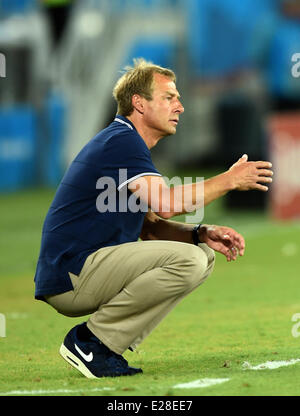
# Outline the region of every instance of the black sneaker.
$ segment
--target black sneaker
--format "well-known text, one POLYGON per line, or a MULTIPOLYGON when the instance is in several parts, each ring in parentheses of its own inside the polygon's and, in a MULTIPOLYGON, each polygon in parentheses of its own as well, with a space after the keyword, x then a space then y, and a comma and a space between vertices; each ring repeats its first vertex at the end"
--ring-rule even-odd
POLYGON ((130 375, 134 375, 138 373, 142 373, 142 369, 128 366, 128 362, 122 356, 117 354, 104 345, 99 339, 94 336, 90 337, 88 341, 80 341, 77 334, 79 326, 86 324, 84 323, 73 327, 66 336, 60 348, 60 354, 67 362, 77 369, 88 378, 112 377, 130 375))

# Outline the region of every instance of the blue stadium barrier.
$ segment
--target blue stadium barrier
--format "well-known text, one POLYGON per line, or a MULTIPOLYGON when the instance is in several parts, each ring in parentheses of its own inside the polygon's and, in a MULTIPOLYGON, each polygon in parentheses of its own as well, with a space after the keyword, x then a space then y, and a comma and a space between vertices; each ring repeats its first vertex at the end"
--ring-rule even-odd
POLYGON ((138 11, 144 10, 145 12, 154 11, 158 11, 165 7, 177 7, 180 0, 114 0, 109 3, 110 11, 121 14, 125 11, 131 11, 129 10, 138 11))
POLYGON ((240 2, 233 0, 186 0, 186 13, 188 33, 188 52, 192 70, 196 76, 213 77, 225 76, 235 71, 253 66, 252 45, 252 38, 256 30, 264 24, 265 18, 277 8, 273 0, 244 0, 240 2))
POLYGON ((176 65, 176 41, 172 38, 167 37, 163 38, 159 37, 152 37, 150 38, 141 38, 137 39, 132 45, 129 50, 125 61, 122 66, 123 67, 126 65, 131 65, 133 61, 133 58, 143 58, 156 64, 164 67, 168 67, 173 69, 176 65))
POLYGON ((30 12, 35 9, 38 8, 38 0, 1 0, 0 3, 0 17, 7 17, 13 14, 22 14, 30 12))
POLYGON ((20 106, 8 109, 0 109, 0 192, 5 192, 14 191, 32 185, 36 182, 36 116, 35 112, 32 108, 20 106))

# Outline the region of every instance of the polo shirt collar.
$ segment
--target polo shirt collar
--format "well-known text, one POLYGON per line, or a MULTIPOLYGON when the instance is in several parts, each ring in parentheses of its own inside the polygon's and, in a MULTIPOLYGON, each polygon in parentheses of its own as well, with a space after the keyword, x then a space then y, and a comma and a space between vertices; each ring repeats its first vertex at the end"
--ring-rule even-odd
POLYGON ((125 117, 118 114, 117 114, 114 120, 115 121, 116 121, 122 124, 127 125, 129 129, 133 130, 137 130, 136 129, 134 125, 130 120, 125 117))

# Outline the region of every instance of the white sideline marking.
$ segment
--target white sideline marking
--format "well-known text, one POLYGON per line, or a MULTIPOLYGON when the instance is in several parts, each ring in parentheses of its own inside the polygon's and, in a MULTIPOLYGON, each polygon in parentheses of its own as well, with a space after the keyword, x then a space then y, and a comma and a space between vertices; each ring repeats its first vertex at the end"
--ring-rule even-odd
POLYGON ((249 362, 244 362, 242 366, 246 371, 248 369, 253 370, 259 370, 272 369, 276 369, 280 367, 292 365, 298 362, 300 362, 300 359, 289 359, 291 360, 281 361, 268 361, 264 363, 260 364, 256 366, 252 366, 249 362))
POLYGON ((95 392, 108 391, 115 390, 114 388, 104 387, 103 388, 83 389, 67 389, 47 390, 17 390, 6 392, 0 392, 0 396, 13 395, 32 395, 47 394, 68 393, 88 393, 95 392))
POLYGON ((217 379, 205 378, 203 379, 199 379, 191 382, 180 384, 174 385, 173 388, 185 388, 189 389, 194 388, 202 388, 212 386, 214 385, 223 383, 230 380, 229 378, 221 378, 217 379))

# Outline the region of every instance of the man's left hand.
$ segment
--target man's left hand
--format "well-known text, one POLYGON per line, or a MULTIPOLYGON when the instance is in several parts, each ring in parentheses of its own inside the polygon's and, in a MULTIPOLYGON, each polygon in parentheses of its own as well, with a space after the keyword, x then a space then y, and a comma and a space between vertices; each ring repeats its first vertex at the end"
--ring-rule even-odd
POLYGON ((202 224, 198 231, 200 241, 206 243, 209 247, 218 252, 224 255, 227 259, 227 261, 236 260, 238 255, 243 256, 245 249, 245 241, 243 237, 233 229, 229 227, 224 226, 210 225, 206 224, 202 224))

